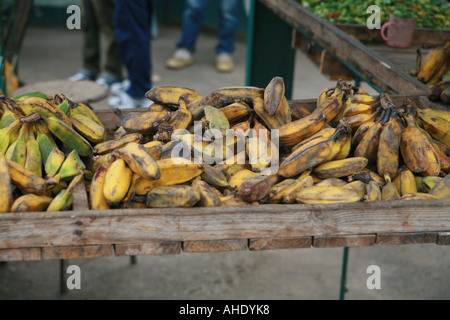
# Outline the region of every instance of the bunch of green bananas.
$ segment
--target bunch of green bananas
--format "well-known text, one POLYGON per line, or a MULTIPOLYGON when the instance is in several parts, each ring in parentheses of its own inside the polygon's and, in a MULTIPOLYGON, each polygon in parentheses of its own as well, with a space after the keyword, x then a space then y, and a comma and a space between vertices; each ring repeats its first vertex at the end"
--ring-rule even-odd
POLYGON ((93 154, 93 144, 106 140, 106 130, 95 114, 87 105, 81 103, 75 104, 63 95, 48 96, 43 93, 35 92, 11 98, 4 96, 0 96, 0 152, 4 160, 2 164, 2 169, 12 182, 10 187, 12 192, 2 194, 5 198, 4 203, 12 203, 5 208, 12 211, 54 211, 65 210, 71 207, 73 200, 73 188, 80 182, 80 178, 88 175, 84 159, 89 159, 93 154))

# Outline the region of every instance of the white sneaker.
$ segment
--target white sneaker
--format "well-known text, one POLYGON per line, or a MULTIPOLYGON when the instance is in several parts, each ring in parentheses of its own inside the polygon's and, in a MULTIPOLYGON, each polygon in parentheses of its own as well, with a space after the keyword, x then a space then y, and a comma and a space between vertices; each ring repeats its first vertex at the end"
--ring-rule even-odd
POLYGON ((232 56, 228 53, 221 53, 217 55, 216 60, 216 67, 217 71, 222 72, 229 72, 233 71, 234 67, 234 64, 232 56))
POLYGON ((118 82, 111 85, 109 89, 110 89, 111 92, 116 95, 120 95, 121 93, 126 91, 130 87, 130 83, 129 79, 125 79, 121 82, 118 82))
POLYGON ((79 71, 79 72, 72 76, 68 78, 68 80, 73 81, 83 81, 87 80, 91 81, 93 80, 93 76, 90 74, 84 71, 79 71))
POLYGON ((182 48, 178 48, 175 52, 172 57, 167 60, 166 62, 166 66, 171 69, 182 69, 187 67, 193 64, 194 60, 193 54, 189 50, 182 48))
POLYGON ((112 107, 117 107, 120 109, 147 108, 154 102, 150 100, 144 97, 144 98, 137 99, 132 97, 125 92, 121 92, 118 96, 112 97, 108 100, 108 104, 112 107))

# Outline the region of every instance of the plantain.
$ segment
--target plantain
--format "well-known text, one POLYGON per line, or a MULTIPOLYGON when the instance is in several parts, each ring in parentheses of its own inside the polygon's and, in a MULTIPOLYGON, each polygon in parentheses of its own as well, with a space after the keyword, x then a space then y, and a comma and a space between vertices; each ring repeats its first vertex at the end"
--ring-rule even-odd
POLYGON ((421 173, 426 171, 428 167, 427 147, 423 136, 418 128, 414 119, 414 108, 411 101, 408 101, 406 106, 407 110, 403 115, 404 119, 408 126, 402 130, 400 145, 400 149, 402 157, 407 167, 414 173, 421 173))
POLYGON ((146 92, 145 96, 149 99, 155 103, 165 105, 172 105, 176 106, 180 104, 179 103, 180 98, 184 99, 189 103, 195 101, 201 97, 197 91, 187 88, 183 87, 171 86, 156 86, 146 92))
POLYGON ((12 181, 8 161, 5 157, 3 153, 0 152, 0 213, 10 212, 14 199, 13 194, 12 181))
POLYGON ((342 81, 338 81, 337 85, 333 93, 318 104, 313 112, 318 114, 323 113, 326 117, 326 123, 331 123, 336 117, 344 106, 346 97, 349 93, 349 88, 347 84, 342 81))
POLYGON ((270 189, 268 195, 269 199, 269 203, 281 203, 284 194, 288 189, 288 187, 296 183, 297 181, 296 179, 288 178, 290 179, 285 179, 280 182, 273 185, 270 189))
POLYGON ((148 207, 153 208, 162 208, 185 207, 192 207, 200 201, 201 197, 199 193, 193 187, 186 185, 173 185, 171 186, 159 186, 149 191, 146 198, 146 203, 148 207))
POLYGON ((347 134, 350 130, 345 121, 341 121, 333 135, 324 141, 317 142, 313 140, 305 144, 297 149, 281 162, 278 174, 286 178, 295 176, 306 170, 311 169, 321 164, 326 160, 332 160, 331 154, 337 155, 340 150, 340 143, 343 135, 347 134), (333 145, 334 144, 338 147, 333 149, 333 145), (335 144, 337 140, 339 143, 335 144))
POLYGON ((253 177, 260 176, 260 174, 252 171, 248 169, 244 169, 237 171, 229 177, 228 181, 229 185, 232 189, 238 190, 241 184, 245 181, 253 177))
POLYGON ((241 120, 249 115, 252 111, 252 110, 248 104, 244 101, 239 101, 225 106, 219 109, 224 113, 230 124, 235 123, 241 120))
POLYGON ((84 115, 80 114, 71 114, 70 119, 72 123, 73 128, 79 133, 87 140, 91 143, 95 144, 106 141, 107 137, 107 134, 104 126, 100 125, 92 119, 84 115))
POLYGON ((286 124, 286 122, 283 116, 279 113, 278 112, 273 115, 270 114, 265 110, 264 105, 264 101, 263 97, 256 97, 252 99, 253 105, 253 109, 258 117, 263 122, 265 126, 272 130, 277 129, 286 124))
POLYGON ((268 176, 258 175, 245 180, 240 184, 237 190, 237 194, 241 200, 247 202, 251 202, 258 201, 262 199, 269 193, 271 186, 271 182, 268 176))
POLYGON ((156 133, 158 125, 166 120, 171 116, 170 112, 166 111, 156 111, 138 112, 123 114, 121 110, 118 107, 114 108, 114 112, 120 119, 121 125, 127 133, 138 133, 143 135, 156 133))
POLYGON ((384 177, 388 175, 393 179, 397 174, 397 172, 399 165, 400 143, 402 128, 397 117, 395 109, 391 114, 388 121, 383 127, 380 134, 378 145, 377 156, 376 160, 377 166, 377 170, 378 174, 384 177))
POLYGON ((55 118, 62 122, 64 122, 67 126, 72 127, 71 121, 69 117, 60 109, 54 103, 49 100, 38 97, 30 97, 23 101, 17 103, 18 108, 26 115, 29 115, 33 113, 37 113, 42 116, 42 118, 46 119, 51 118, 55 118))
POLYGON ((139 175, 145 179, 152 180, 156 180, 161 177, 161 173, 157 162, 146 148, 140 144, 133 142, 129 142, 120 152, 120 156, 126 163, 131 170, 139 175))
POLYGON ((313 173, 318 177, 322 179, 333 178, 338 178, 345 177, 357 172, 361 171, 367 167, 368 161, 365 157, 350 157, 345 159, 337 160, 326 162, 314 168, 313 173))
POLYGON ((417 111, 417 115, 421 121, 423 127, 432 137, 450 147, 450 121, 443 112, 441 117, 439 112, 433 111, 429 111, 433 109, 421 109, 417 111))
POLYGON ((76 150, 72 150, 67 156, 58 171, 54 178, 58 181, 62 180, 63 181, 71 181, 74 177, 84 173, 86 167, 84 163, 80 158, 76 150))
POLYGON ((111 164, 107 171, 103 188, 103 192, 106 199, 109 205, 113 206, 119 204, 125 197, 131 185, 132 171, 127 165, 124 159, 118 158, 111 164))
POLYGON ((21 129, 22 125, 21 121, 20 120, 16 120, 8 126, 4 128, 0 129, 0 153, 1 153, 5 154, 8 149, 10 145, 16 141, 21 129))
POLYGON ((400 192, 398 193, 402 196, 403 196, 410 193, 416 193, 418 192, 415 181, 414 174, 406 167, 402 167, 399 171, 400 192))
POLYGON ((347 182, 339 178, 327 178, 325 179, 324 179, 319 182, 315 183, 315 185, 320 186, 336 186, 341 187, 347 185, 347 182))
POLYGON ((6 98, 5 97, 6 101, 2 102, 0 102, 0 108, 3 113, 1 116, 0 123, 0 129, 3 129, 8 127, 14 122, 20 118, 23 114, 21 112, 17 107, 15 103, 10 100, 6 98))
POLYGON ((221 200, 219 195, 214 191, 215 189, 205 181, 201 180, 196 180, 194 179, 191 184, 192 188, 199 193, 200 197, 200 199, 198 203, 198 205, 202 207, 221 206, 221 200))
POLYGON ((97 115, 88 104, 80 102, 77 103, 72 105, 71 106, 69 110, 69 118, 72 118, 73 115, 82 115, 89 118, 94 121, 100 126, 104 129, 105 129, 103 122, 99 119, 97 115))
POLYGON ((281 202, 285 204, 291 204, 296 202, 295 198, 295 194, 304 188, 310 187, 314 185, 314 183, 313 179, 310 175, 310 171, 308 172, 304 172, 300 177, 296 179, 294 183, 290 185, 282 191, 282 197, 281 202))
POLYGON ((347 183, 344 187, 343 185, 342 188, 347 189, 349 189, 355 191, 363 200, 367 193, 367 185, 365 182, 358 180, 347 183))
POLYGON ((314 113, 310 115, 298 120, 293 121, 279 127, 279 140, 280 146, 287 147, 293 146, 299 143, 303 140, 308 138, 312 136, 318 132, 323 128, 326 123, 327 119, 326 115, 322 113, 314 113))
POLYGON ((62 211, 69 210, 73 203, 74 199, 74 194, 73 196, 74 189, 79 183, 83 183, 83 174, 80 174, 74 178, 69 184, 66 189, 61 190, 53 199, 51 203, 47 206, 47 211, 62 211))
POLYGON ((36 141, 38 142, 42 160, 42 162, 45 166, 45 164, 49 155, 53 149, 53 148, 57 147, 57 145, 52 135, 48 130, 46 126, 41 121, 35 123, 36 131, 37 129, 36 136, 36 141))
POLYGON ((13 161, 23 166, 25 166, 27 146, 27 144, 29 133, 28 128, 29 130, 29 124, 23 124, 20 129, 19 135, 16 141, 11 144, 5 154, 5 157, 9 160, 13 161))
POLYGON ((135 187, 137 195, 144 195, 157 186, 164 185, 175 185, 185 183, 190 181, 202 174, 202 165, 193 163, 183 158, 170 158, 157 161, 160 171, 161 175, 160 179, 156 180, 149 180, 141 178, 136 181, 135 187))
POLYGON ((155 160, 159 160, 161 158, 162 150, 162 142, 158 141, 151 141, 144 144, 143 143, 143 147, 147 149, 148 152, 152 155, 155 160))
POLYGON ((375 181, 369 181, 369 182, 366 187, 366 195, 364 196, 364 200, 365 202, 380 201, 382 200, 382 195, 380 187, 375 181))
POLYGON ((447 60, 450 55, 450 47, 448 40, 446 46, 436 48, 430 51, 425 58, 421 65, 419 72, 417 73, 417 77, 421 82, 426 83, 445 65, 447 60))
POLYGON ((401 199, 402 200, 434 200, 439 199, 439 197, 426 193, 422 193, 419 192, 415 193, 410 193, 402 196, 401 199))
POLYGON ((63 163, 65 159, 65 154, 58 147, 54 147, 47 158, 47 159, 44 165, 45 172, 47 176, 53 177, 57 174, 63 163))
POLYGON ((432 101, 437 101, 440 99, 442 92, 448 88, 450 88, 450 81, 439 81, 439 82, 435 84, 431 87, 430 86, 429 91, 427 94, 428 99, 432 101))
POLYGON ((383 201, 396 200, 401 198, 401 196, 397 189, 395 185, 391 180, 390 176, 386 176, 385 181, 386 179, 386 182, 381 191, 382 193, 382 199, 383 201))
POLYGON ((41 119, 43 119, 47 127, 51 133, 55 136, 63 143, 71 149, 77 151, 80 156, 84 156, 89 157, 93 155, 93 149, 90 143, 76 131, 72 127, 68 125, 64 122, 54 117, 46 118, 45 117, 41 119))
POLYGON ((32 172, 28 170, 23 166, 13 161, 7 160, 9 168, 11 180, 14 185, 18 188, 28 193, 42 194, 46 194, 50 189, 56 185, 56 181, 50 179, 46 180, 43 178, 36 175, 32 172))
POLYGON ((11 208, 11 212, 36 212, 45 211, 50 204, 53 200, 53 198, 46 195, 27 194, 20 196, 16 199, 15 199, 13 204, 11 208))
POLYGON ((227 178, 224 173, 213 166, 207 165, 209 164, 204 163, 203 165, 202 163, 202 170, 201 179, 210 185, 217 188, 224 188, 229 186, 229 184, 227 178))
POLYGON ((42 163, 43 165, 40 149, 39 144, 35 138, 35 137, 31 130, 30 129, 30 134, 28 140, 26 144, 26 158, 25 162, 24 167, 29 170, 35 174, 39 176, 42 176, 42 163))
POLYGON ((103 155, 111 152, 117 149, 123 148, 125 146, 129 143, 133 142, 138 143, 142 143, 143 139, 143 138, 142 134, 138 133, 130 133, 119 138, 112 140, 108 140, 104 142, 98 144, 94 146, 93 150, 94 154, 99 155, 103 155))
POLYGON ((445 199, 450 197, 450 175, 446 175, 441 181, 437 182, 429 192, 429 194, 437 197, 440 199, 445 199))
MULTIPOLYGON (((424 192, 430 192, 433 187, 440 181, 444 178, 441 177, 433 176, 422 177, 421 184, 424 192)), ((422 191, 417 190, 420 192, 422 192, 422 191)))
POLYGON ((274 115, 282 104, 283 98, 285 95, 285 88, 284 81, 282 77, 274 77, 264 89, 264 108, 269 115, 274 115))
POLYGON ((362 200, 359 194, 355 191, 349 188, 330 186, 310 186, 302 189, 296 193, 294 197, 297 203, 314 204, 319 203, 326 204, 339 203, 358 202, 362 200))
POLYGON ((279 154, 277 146, 273 143, 270 137, 270 133, 265 126, 256 120, 253 128, 250 132, 249 138, 246 142, 246 153, 253 171, 266 175, 274 173, 272 169, 277 168, 278 162, 278 156, 279 154), (268 168, 270 164, 273 168, 268 168))

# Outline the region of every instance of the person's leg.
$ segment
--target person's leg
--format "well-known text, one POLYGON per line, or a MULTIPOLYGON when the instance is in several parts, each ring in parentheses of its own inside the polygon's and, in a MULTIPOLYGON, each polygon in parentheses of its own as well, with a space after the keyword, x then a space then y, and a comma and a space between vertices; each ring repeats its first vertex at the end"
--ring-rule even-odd
POLYGON ((106 57, 104 65, 104 70, 102 77, 110 84, 113 82, 118 82, 122 80, 122 62, 117 47, 114 25, 115 15, 115 0, 94 0, 94 6, 99 26, 106 39, 106 57))
POLYGON ((177 42, 176 47, 179 48, 183 48, 187 49, 192 52, 195 52, 195 47, 198 36, 203 20, 207 7, 209 3, 209 0, 187 0, 185 9, 183 14, 182 29, 181 39, 177 42))
POLYGON ((234 52, 235 48, 235 40, 237 32, 239 15, 239 10, 241 2, 240 0, 220 0, 220 16, 218 30, 218 44, 216 47, 216 54, 225 53, 230 53, 234 52))
POLYGON ((117 46, 122 60, 127 69, 130 86, 126 92, 130 96, 135 99, 140 99, 145 97, 145 93, 152 87, 151 80, 151 73, 152 69, 151 62, 151 36, 150 32, 151 28, 153 4, 153 0, 117 0, 116 5, 116 14, 115 25, 117 46))
POLYGON ((99 72, 100 68, 100 46, 99 27, 97 22, 94 8, 92 3, 97 0, 82 0, 82 20, 83 42, 83 69, 91 74, 94 79, 99 72))
POLYGON ((218 30, 218 43, 215 49, 217 54, 216 61, 216 69, 221 72, 231 72, 234 68, 234 63, 231 55, 235 50, 235 40, 237 32, 240 0, 220 0, 220 14, 218 30))

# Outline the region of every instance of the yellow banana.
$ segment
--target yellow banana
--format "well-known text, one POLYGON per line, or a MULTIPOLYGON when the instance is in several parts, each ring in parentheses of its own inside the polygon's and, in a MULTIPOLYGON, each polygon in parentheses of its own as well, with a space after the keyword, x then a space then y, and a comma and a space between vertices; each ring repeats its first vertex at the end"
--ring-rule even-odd
POLYGON ((18 197, 14 202, 11 208, 11 212, 36 212, 45 211, 50 204, 53 200, 53 198, 46 195, 27 194, 18 197))
POLYGON ((82 115, 87 117, 94 121, 100 126, 104 129, 105 129, 104 125, 90 106, 85 103, 78 102, 71 107, 69 111, 69 118, 70 118, 74 115, 82 115))
POLYGON ((277 129, 286 124, 285 120, 282 115, 278 112, 273 115, 271 115, 265 110, 264 105, 264 101, 263 97, 256 97, 252 99, 253 104, 253 108, 256 114, 267 127, 272 130, 273 129, 277 129))
POLYGON ((131 185, 132 171, 127 165, 123 159, 119 158, 114 161, 110 166, 107 171, 104 184, 103 191, 105 197, 107 201, 110 205, 116 205, 120 203, 125 197, 131 185))
POLYGON ((170 186, 159 186, 149 191, 147 195, 147 206, 151 208, 159 208, 182 207, 192 207, 200 201, 201 197, 199 193, 193 187, 186 185, 174 185, 170 186))
POLYGON ((0 213, 4 213, 9 212, 13 203, 14 197, 13 199, 12 181, 9 168, 8 161, 5 157, 3 153, 0 152, 0 213))
POLYGON ((283 190, 282 201, 282 203, 287 204, 291 204, 296 202, 295 198, 295 194, 304 188, 310 187, 314 185, 314 182, 312 177, 308 174, 304 175, 303 173, 299 178, 297 178, 295 183, 289 186, 283 190))
POLYGON ((202 166, 203 171, 201 175, 201 179, 203 180, 213 187, 222 188, 228 187, 229 185, 228 181, 224 173, 213 166, 207 165, 209 164, 204 163, 202 166))
POLYGON ((383 201, 396 200, 401 198, 401 196, 397 189, 397 188, 393 182, 391 180, 390 176, 386 176, 386 183, 382 188, 382 199, 383 201))
POLYGON ((236 190, 238 190, 241 184, 245 181, 253 177, 260 176, 260 174, 247 169, 243 169, 236 172, 232 175, 230 177, 228 180, 230 187, 236 190))
POLYGON ((256 120, 254 126, 246 143, 246 151, 252 170, 256 172, 260 172, 266 168, 270 165, 275 165, 278 160, 278 149, 276 145, 272 143, 269 130, 262 124, 256 120))
POLYGON ((16 120, 8 126, 4 128, 0 129, 0 153, 1 153, 5 154, 11 144, 15 142, 22 126, 22 124, 20 120, 16 120), (14 136, 16 136, 17 135, 16 139, 14 136))
MULTIPOLYGON (((423 191, 427 192, 431 191, 431 190, 437 183, 443 179, 442 177, 432 176, 425 176, 427 177, 423 177, 423 178, 421 181, 422 186, 424 190, 423 191)), ((422 191, 417 190, 420 192, 422 191)))
POLYGON ((350 117, 359 114, 372 114, 376 111, 380 104, 376 103, 372 104, 373 105, 363 103, 351 102, 350 103, 346 103, 345 108, 343 112, 343 117, 350 117))
POLYGON ((351 102, 354 103, 361 104, 365 104, 371 106, 375 104, 380 101, 380 96, 374 96, 366 94, 354 94, 352 97, 351 102))
POLYGON ((319 104, 317 106, 313 113, 321 113, 325 115, 327 119, 325 123, 329 123, 334 120, 344 106, 347 93, 349 95, 349 90, 348 86, 345 82, 339 81, 334 91, 331 95, 327 97, 319 104))
POLYGON ((29 125, 27 124, 23 124, 20 130, 19 136, 16 141, 13 142, 9 147, 5 154, 5 157, 9 160, 11 160, 23 166, 25 165, 26 157, 26 153, 27 149, 26 145, 28 138, 29 133, 28 132, 29 125))
POLYGON ((156 133, 158 125, 159 125, 170 117, 170 112, 166 111, 150 111, 142 113, 133 113, 133 112, 125 114, 117 106, 114 110, 115 114, 119 117, 121 121, 121 125, 127 133, 138 133, 143 135, 156 133))
POLYGON ((30 130, 30 134, 28 140, 26 144, 26 156, 25 165, 24 163, 25 168, 29 170, 37 175, 42 177, 42 164, 43 164, 39 146, 39 144, 30 130))
POLYGON ((161 158, 162 150, 162 145, 163 145, 161 141, 151 141, 144 144, 143 143, 144 148, 146 148, 148 152, 152 155, 155 160, 159 160, 161 158))
POLYGON ((30 97, 23 101, 17 103, 18 108, 26 115, 29 115, 33 113, 37 113, 41 115, 43 119, 48 118, 55 118, 63 122, 68 126, 71 127, 71 122, 69 117, 60 109, 52 102, 49 100, 37 97, 30 97))
POLYGON ((269 198, 269 203, 281 203, 284 194, 288 187, 296 183, 298 179, 294 179, 288 178, 290 179, 285 179, 271 187, 268 194, 269 198))
POLYGON ((225 115, 228 120, 230 124, 233 123, 237 122, 250 114, 251 110, 252 111, 248 104, 243 101, 239 101, 241 102, 235 102, 219 109, 225 114, 225 115))
POLYGON ((399 164, 400 142, 401 135, 402 129, 400 125, 396 116, 396 112, 393 112, 389 120, 383 127, 381 131, 378 144, 377 157, 376 161, 377 163, 377 172, 384 178, 387 174, 393 179, 397 174, 399 164))
POLYGON ((410 193, 416 193, 418 192, 415 181, 414 174, 406 167, 402 167, 400 171, 399 170, 400 182, 400 190, 399 194, 403 196, 410 193))
POLYGON ((434 200, 439 199, 439 197, 426 193, 422 193, 419 192, 415 193, 410 193, 402 196, 401 199, 402 200, 434 200))
POLYGON ((450 122, 441 117, 434 115, 430 115, 430 113, 423 110, 418 110, 417 115, 420 119, 423 127, 432 137, 439 141, 443 143, 448 147, 450 147, 450 122))
POLYGON ((347 182, 339 178, 327 178, 325 179, 324 179, 319 182, 315 183, 315 185, 320 186, 336 186, 341 187, 347 185, 347 182))
POLYGON ((355 191, 363 200, 367 193, 367 185, 365 182, 358 180, 347 183, 345 186, 344 186, 341 188, 348 189, 355 191))
POLYGON ((53 187, 56 183, 56 181, 46 180, 36 175, 32 172, 28 170, 23 166, 7 159, 9 168, 12 183, 20 189, 25 191, 29 193, 44 194, 53 187))
POLYGON ((419 71, 416 78, 425 83, 428 82, 433 75, 439 70, 446 61, 450 55, 450 47, 448 43, 443 47, 439 47, 429 52, 422 63, 419 71))

